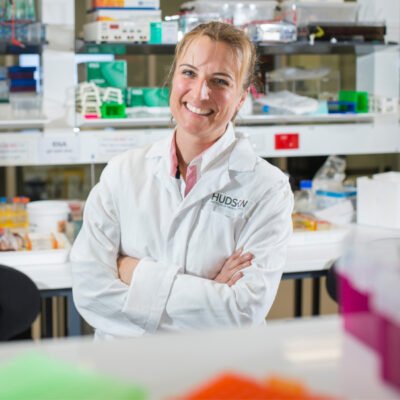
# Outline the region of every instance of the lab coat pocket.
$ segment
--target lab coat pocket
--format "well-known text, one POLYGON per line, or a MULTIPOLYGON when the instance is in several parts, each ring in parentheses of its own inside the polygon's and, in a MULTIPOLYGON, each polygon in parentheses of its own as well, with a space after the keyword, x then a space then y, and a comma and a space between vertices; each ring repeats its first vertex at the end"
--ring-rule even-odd
POLYGON ((214 279, 222 267, 227 258, 229 258, 236 249, 236 244, 237 238, 246 221, 241 210, 231 210, 211 204, 208 204, 200 210, 197 223, 194 227, 189 245, 187 256, 187 272, 210 279, 214 279))

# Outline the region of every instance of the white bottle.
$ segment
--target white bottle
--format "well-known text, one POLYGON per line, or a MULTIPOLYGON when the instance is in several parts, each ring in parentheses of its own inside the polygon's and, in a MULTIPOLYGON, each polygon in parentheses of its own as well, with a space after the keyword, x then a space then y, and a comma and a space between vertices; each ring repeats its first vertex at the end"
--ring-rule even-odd
POLYGON ((301 180, 300 183, 300 190, 295 192, 294 197, 294 208, 293 212, 298 213, 312 214, 315 210, 315 203, 314 194, 312 190, 312 180, 301 180))

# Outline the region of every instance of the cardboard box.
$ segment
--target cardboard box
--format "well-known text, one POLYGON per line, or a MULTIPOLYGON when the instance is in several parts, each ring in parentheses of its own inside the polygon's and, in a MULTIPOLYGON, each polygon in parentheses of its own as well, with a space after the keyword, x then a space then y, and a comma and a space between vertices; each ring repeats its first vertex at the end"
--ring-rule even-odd
POLYGON ((161 10, 138 9, 124 8, 120 9, 116 8, 98 8, 88 12, 86 15, 87 22, 102 21, 126 21, 142 23, 148 23, 161 21, 161 10))
POLYGON ((127 95, 128 101, 128 105, 131 107, 169 107, 169 88, 128 88, 127 95))
POLYGON ((145 8, 150 9, 160 9, 160 4, 159 0, 86 0, 87 11, 95 8, 108 7, 113 8, 111 7, 135 8, 139 8, 141 9, 145 8))
POLYGON ((362 177, 357 179, 357 223, 367 225, 396 229, 400 229, 400 172, 387 172, 373 175, 372 179, 368 177, 362 177))

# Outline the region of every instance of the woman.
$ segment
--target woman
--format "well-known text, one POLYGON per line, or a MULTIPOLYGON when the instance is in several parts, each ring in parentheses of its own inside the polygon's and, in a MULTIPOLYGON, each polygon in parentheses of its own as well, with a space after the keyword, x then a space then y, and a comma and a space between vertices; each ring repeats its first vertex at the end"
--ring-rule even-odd
POLYGON ((292 229, 291 216, 293 201, 288 181, 283 173, 257 156, 246 138, 234 130, 232 122, 247 96, 252 79, 255 61, 254 47, 242 31, 226 24, 213 22, 198 27, 186 35, 177 47, 172 71, 171 110, 177 125, 175 131, 164 140, 144 148, 134 149, 116 157, 107 165, 98 184, 93 189, 86 203, 83 227, 72 249, 74 299, 80 313, 96 330, 97 337, 135 336, 160 331, 178 331, 220 326, 262 325, 276 294, 285 260, 286 248, 292 229))

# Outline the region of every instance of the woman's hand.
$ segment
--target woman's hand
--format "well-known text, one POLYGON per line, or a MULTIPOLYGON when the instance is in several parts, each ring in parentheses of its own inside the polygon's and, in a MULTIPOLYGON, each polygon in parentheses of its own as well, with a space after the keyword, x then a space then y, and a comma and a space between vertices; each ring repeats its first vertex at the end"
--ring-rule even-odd
POLYGON ((225 262, 217 277, 213 280, 220 283, 224 283, 230 286, 234 285, 243 275, 243 273, 239 271, 251 265, 251 261, 254 256, 250 253, 242 254, 243 249, 239 249, 230 256, 225 262))
POLYGON ((130 285, 132 279, 133 273, 138 264, 140 260, 139 259, 127 256, 119 256, 117 260, 118 275, 121 281, 126 284, 130 285))

